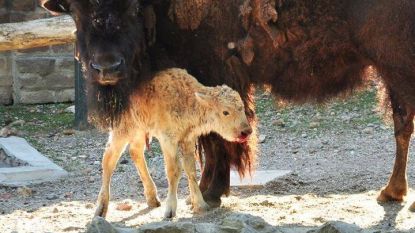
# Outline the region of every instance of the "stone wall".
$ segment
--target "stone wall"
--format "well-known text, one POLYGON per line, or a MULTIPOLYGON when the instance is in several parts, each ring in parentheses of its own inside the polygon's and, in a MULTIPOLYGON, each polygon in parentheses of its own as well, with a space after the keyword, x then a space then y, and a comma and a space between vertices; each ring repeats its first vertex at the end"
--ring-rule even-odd
MULTIPOLYGON (((0 104, 17 104, 21 103, 26 104, 60 102, 74 101, 74 70, 73 45, 63 45, 61 46, 51 46, 26 50, 6 52, 0 53, 0 104)), ((38 0, 0 0, 0 23, 19 22, 41 18, 51 17, 46 11, 38 6, 38 0)))

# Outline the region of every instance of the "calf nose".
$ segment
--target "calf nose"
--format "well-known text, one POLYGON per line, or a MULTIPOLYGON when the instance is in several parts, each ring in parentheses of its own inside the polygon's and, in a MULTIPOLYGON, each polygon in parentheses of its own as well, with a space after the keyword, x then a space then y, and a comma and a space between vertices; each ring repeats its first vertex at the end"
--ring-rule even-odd
POLYGON ((121 67, 124 62, 124 59, 120 57, 118 57, 116 58, 103 60, 101 61, 95 61, 91 62, 91 67, 95 70, 101 73, 111 73, 119 71, 121 67))
POLYGON ((250 133, 251 135, 253 131, 251 127, 249 127, 241 131, 241 135, 246 137, 250 135, 250 133))

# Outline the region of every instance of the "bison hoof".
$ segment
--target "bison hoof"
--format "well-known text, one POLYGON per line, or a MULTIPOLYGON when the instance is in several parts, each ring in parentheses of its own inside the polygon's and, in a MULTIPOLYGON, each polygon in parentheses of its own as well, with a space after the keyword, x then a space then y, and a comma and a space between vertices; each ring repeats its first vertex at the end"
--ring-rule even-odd
POLYGON ((148 207, 153 208, 160 207, 161 205, 160 201, 159 201, 158 197, 153 197, 155 198, 152 198, 148 200, 147 199, 147 203, 148 207))
POLYGON ((395 191, 391 191, 387 186, 386 188, 382 189, 380 194, 377 198, 377 201, 382 203, 391 201, 395 201, 400 202, 404 201, 404 198, 406 194, 406 190, 395 191))
POLYGON ((409 208, 409 209, 411 212, 415 212, 415 202, 413 203, 412 204, 409 208))
POLYGON ((205 201, 210 207, 211 208, 216 208, 220 207, 221 203, 221 201, 220 197, 215 197, 205 193, 204 192, 203 197, 205 201))

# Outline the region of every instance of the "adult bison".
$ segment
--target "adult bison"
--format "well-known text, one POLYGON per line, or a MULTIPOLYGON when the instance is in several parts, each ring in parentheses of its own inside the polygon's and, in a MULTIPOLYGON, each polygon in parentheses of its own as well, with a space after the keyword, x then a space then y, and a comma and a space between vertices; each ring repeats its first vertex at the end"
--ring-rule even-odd
MULTIPOLYGON (((415 1, 410 0, 187 0, 45 0, 41 3, 48 10, 57 13, 70 13, 76 22, 78 56, 83 65, 89 85, 88 90, 90 117, 103 127, 110 127, 118 122, 118 117, 128 105, 128 97, 132 88, 147 79, 149 71, 174 66, 185 68, 206 85, 226 84, 239 91, 244 101, 248 118, 255 125, 253 90, 255 84, 268 84, 275 95, 285 100, 299 103, 308 101, 319 102, 342 93, 348 92, 362 85, 368 67, 373 67, 384 82, 392 108, 396 142, 396 161, 389 182, 378 197, 379 201, 402 200, 407 192, 406 168, 409 140, 413 131, 413 120, 415 112, 415 13, 415 1)), ((213 205, 219 205, 221 195, 229 193, 229 171, 231 166, 235 166, 241 174, 250 169, 254 162, 256 143, 255 137, 245 145, 239 145, 225 141, 215 134, 199 138, 205 154, 206 161, 200 185, 206 200, 213 205)))

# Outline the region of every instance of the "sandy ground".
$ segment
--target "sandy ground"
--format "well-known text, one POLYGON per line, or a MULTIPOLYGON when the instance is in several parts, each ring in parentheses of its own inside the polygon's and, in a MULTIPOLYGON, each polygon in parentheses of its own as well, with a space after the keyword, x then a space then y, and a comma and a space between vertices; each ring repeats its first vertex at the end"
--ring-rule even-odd
MULTIPOLYGON (((415 232, 415 214, 408 211, 409 205, 415 201, 415 191, 410 189, 407 201, 403 203, 389 203, 380 205, 375 201, 379 191, 387 182, 394 159, 394 141, 392 128, 382 125, 365 125, 320 130, 309 128, 301 132, 289 130, 289 127, 279 127, 271 124, 276 118, 272 117, 261 122, 259 129, 265 140, 260 146, 258 169, 286 169, 293 170, 291 174, 270 183, 262 189, 239 189, 233 188, 229 197, 224 197, 221 207, 201 215, 193 215, 184 201, 188 194, 185 179, 181 182, 177 217, 171 221, 217 222, 232 213, 248 213, 262 218, 272 225, 292 228, 299 232, 332 220, 337 220, 355 224, 372 232, 415 232)), ((0 187, 0 232, 82 232, 94 213, 96 199, 100 185, 100 161, 107 135, 93 131, 76 132, 72 135, 38 135, 38 140, 42 147, 42 152, 52 157, 58 164, 66 167, 70 172, 70 176, 58 182, 35 185, 28 187, 32 194, 27 194, 20 189, 0 187)), ((112 197, 107 220, 121 226, 139 226, 145 223, 163 221, 164 201, 160 208, 150 209, 145 204, 142 185, 128 156, 124 156, 112 180, 112 197), (125 202, 132 204, 132 209, 128 211, 115 210, 117 205, 125 202)), ((161 199, 165 199, 167 187, 166 179, 160 172, 160 165, 150 164, 161 199)), ((410 160, 408 176, 410 187, 414 187, 414 167, 410 160)), ((320 122, 344 121, 344 116, 330 116, 320 122)), ((288 116, 295 122, 296 113, 288 116)), ((156 150, 149 156, 159 156, 156 150)), ((264 115, 276 115, 271 112, 265 112, 264 115)))

